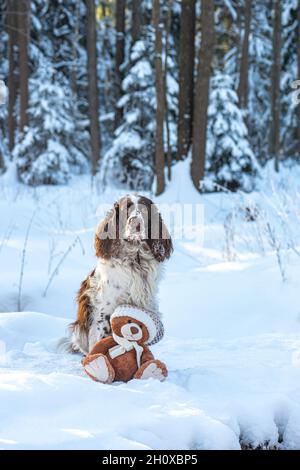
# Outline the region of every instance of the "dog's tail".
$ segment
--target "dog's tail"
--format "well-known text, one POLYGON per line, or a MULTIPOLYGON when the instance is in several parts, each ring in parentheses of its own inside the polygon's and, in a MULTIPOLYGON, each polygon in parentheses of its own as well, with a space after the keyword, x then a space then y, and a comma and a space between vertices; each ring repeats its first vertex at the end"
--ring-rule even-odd
POLYGON ((76 322, 69 325, 69 335, 58 340, 55 347, 56 351, 60 352, 75 353, 84 355, 88 354, 89 349, 88 344, 88 337, 87 333, 84 329, 80 328, 76 322))
POLYGON ((71 324, 69 329, 70 335, 62 338, 57 341, 56 346, 56 350, 62 352, 73 353, 77 353, 85 355, 88 354, 89 349, 88 344, 88 337, 86 331, 82 329, 76 324, 71 324))
POLYGON ((80 353, 80 351, 78 347, 74 344, 71 337, 62 337, 62 338, 58 340, 55 347, 56 351, 60 352, 71 353, 80 353))
POLYGON ((59 339, 56 344, 56 350, 60 352, 66 352, 71 353, 72 351, 72 342, 70 337, 63 337, 59 339))

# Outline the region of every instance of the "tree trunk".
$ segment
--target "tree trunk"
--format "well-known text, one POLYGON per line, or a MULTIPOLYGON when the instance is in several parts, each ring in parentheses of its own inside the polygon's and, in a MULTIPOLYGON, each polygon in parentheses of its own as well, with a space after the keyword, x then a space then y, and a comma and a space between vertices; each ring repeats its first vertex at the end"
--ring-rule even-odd
POLYGON ((74 30, 72 33, 73 37, 72 52, 72 63, 70 75, 71 89, 74 96, 75 98, 77 95, 78 90, 77 81, 78 59, 77 47, 79 42, 79 35, 80 13, 80 7, 79 0, 76 0, 74 7, 74 11, 75 21, 74 30))
POLYGON ((180 160, 187 156, 191 144, 193 119, 193 102, 194 80, 194 67, 195 45, 195 0, 182 0, 181 8, 180 29, 180 44, 179 67, 179 105, 178 128, 178 141, 177 160, 180 160))
POLYGON ((5 170, 5 166, 4 157, 3 157, 1 149, 0 150, 0 174, 2 174, 5 170))
POLYGON ((24 127, 28 125, 28 78, 29 74, 28 59, 29 28, 30 1, 28 0, 19 0, 18 3, 19 8, 18 17, 18 36, 19 58, 19 65, 20 87, 20 131, 23 133, 24 127))
POLYGON ((115 129, 118 127, 121 121, 123 113, 121 108, 118 107, 118 102, 122 95, 122 91, 123 71, 120 69, 124 61, 124 47, 125 43, 124 39, 125 31, 125 12, 126 0, 116 0, 116 9, 115 13, 116 17, 116 33, 117 37, 116 42, 116 48, 115 71, 115 96, 116 100, 115 117, 115 129))
POLYGON ((168 177, 168 181, 171 181, 171 171, 172 161, 171 144, 170 139, 171 139, 169 119, 168 94, 168 86, 167 82, 168 70, 169 43, 169 39, 171 26, 172 16, 172 0, 167 0, 167 9, 165 31, 165 52, 164 75, 164 84, 165 106, 165 122, 166 128, 167 150, 167 159, 168 177))
POLYGON ((242 52, 241 54, 242 42, 242 6, 240 2, 236 5, 236 16, 237 14, 236 21, 236 28, 237 32, 236 37, 236 48, 237 50, 236 55, 237 59, 236 64, 236 71, 240 70, 241 62, 241 58, 242 52))
POLYGON ((191 172, 191 177, 196 189, 200 190, 200 183, 204 176, 206 151, 207 123, 208 115, 209 89, 211 70, 211 66, 214 50, 214 0, 202 0, 201 7, 201 46, 199 52, 199 57, 197 77, 195 88, 194 103, 193 142, 191 172))
POLYGON ((97 63, 96 40, 96 25, 95 4, 95 0, 86 0, 87 16, 87 44, 88 66, 88 90, 89 112, 90 125, 91 143, 91 152, 92 174, 95 175, 98 169, 101 148, 100 139, 99 108, 99 100, 97 78, 97 63))
POLYGON ((140 36, 141 24, 141 0, 132 0, 132 23, 131 28, 132 42, 134 43, 139 40, 140 36))
POLYGON ((245 20, 244 33, 242 47, 242 51, 240 69, 240 73, 238 91, 239 103, 241 108, 246 109, 248 105, 248 84, 249 62, 249 38, 251 26, 252 0, 245 0, 245 20))
POLYGON ((275 170, 279 172, 280 148, 280 83, 281 61, 281 0, 274 0, 274 10, 273 33, 273 57, 272 76, 271 95, 272 117, 272 122, 270 144, 270 153, 274 158, 275 170))
POLYGON ((156 195, 159 195, 164 192, 165 186, 164 163, 165 163, 164 150, 164 82, 162 60, 162 33, 160 21, 161 21, 160 14, 160 0, 153 0, 152 20, 155 33, 155 72, 156 94, 156 125, 155 148, 155 166, 157 182, 156 195))
POLYGON ((7 0, 7 20, 8 46, 8 57, 9 67, 7 84, 9 93, 8 102, 8 128, 9 150, 12 151, 14 147, 15 141, 16 120, 15 113, 15 108, 19 81, 18 77, 17 58, 17 20, 18 4, 17 0, 7 0))
MULTIPOLYGON (((298 21, 298 38, 297 51, 298 71, 298 80, 300 80, 300 0, 298 0, 298 9, 297 13, 298 21)), ((298 153, 300 157, 300 104, 298 104, 298 121, 297 126, 298 146, 298 153)))

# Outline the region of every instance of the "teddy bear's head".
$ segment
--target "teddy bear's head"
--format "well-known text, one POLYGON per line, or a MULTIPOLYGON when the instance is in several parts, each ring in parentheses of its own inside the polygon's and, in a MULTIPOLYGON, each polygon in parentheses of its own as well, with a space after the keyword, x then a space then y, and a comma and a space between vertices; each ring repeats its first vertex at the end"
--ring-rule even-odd
POLYGON ((140 344, 143 344, 147 342, 149 338, 149 332, 146 325, 142 321, 138 321, 138 320, 132 317, 126 315, 124 316, 118 316, 111 319, 111 324, 112 332, 119 337, 121 337, 129 341, 134 341, 140 344))
POLYGON ((163 326, 158 316, 155 312, 129 305, 121 305, 116 308, 110 319, 113 336, 129 341, 135 342, 139 344, 145 344, 149 345, 157 342, 163 337, 163 326))

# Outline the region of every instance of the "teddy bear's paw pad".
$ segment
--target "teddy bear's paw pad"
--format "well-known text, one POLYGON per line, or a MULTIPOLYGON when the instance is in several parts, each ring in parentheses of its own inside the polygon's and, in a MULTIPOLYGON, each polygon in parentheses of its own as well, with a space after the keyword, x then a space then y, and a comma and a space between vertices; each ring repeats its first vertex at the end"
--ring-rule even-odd
POLYGON ((165 377, 163 370, 155 363, 151 363, 145 368, 141 376, 141 379, 144 380, 151 378, 153 378, 162 381, 166 378, 165 377))
POLYGON ((99 356, 101 357, 98 357, 92 361, 85 365, 85 369, 89 376, 93 378, 95 380, 104 383, 111 383, 112 379, 111 375, 111 371, 110 371, 105 357, 103 356, 99 356))

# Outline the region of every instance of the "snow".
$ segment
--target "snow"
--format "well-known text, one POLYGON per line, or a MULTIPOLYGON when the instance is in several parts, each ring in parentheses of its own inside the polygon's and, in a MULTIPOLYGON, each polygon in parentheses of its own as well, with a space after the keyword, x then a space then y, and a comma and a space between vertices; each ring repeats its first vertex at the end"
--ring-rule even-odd
POLYGON ((0 104, 4 104, 6 102, 7 96, 7 89, 3 80, 0 80, 0 104))
POLYGON ((91 188, 89 177, 75 177, 69 186, 28 188, 4 177, 0 183, 0 311, 0 394, 0 449, 240 449, 241 443, 255 447, 263 445, 292 449, 300 449, 300 320, 299 297, 300 261, 293 248, 300 246, 296 211, 300 177, 298 168, 283 168, 280 181, 268 167, 261 184, 260 192, 245 196, 221 193, 200 196, 188 182, 189 160, 175 166, 172 184, 158 200, 163 212, 167 203, 201 204, 204 212, 204 244, 188 239, 175 239, 175 252, 168 264, 160 290, 160 309, 163 313, 166 332, 164 340, 151 348, 154 354, 168 365, 170 377, 163 383, 152 380, 106 385, 94 383, 83 373, 79 355, 70 355, 57 348, 57 343, 66 333, 69 322, 74 319, 76 308, 74 298, 80 282, 94 265, 93 234, 103 204, 113 203, 120 195, 120 191, 110 189, 100 193, 96 186, 91 188), (261 230, 263 248, 255 237, 261 222, 248 222, 239 215, 246 198, 250 206, 264 208, 264 216, 272 223, 281 246, 281 256, 286 270, 286 281, 282 280, 275 251, 268 243, 267 233, 261 230), (280 205, 284 196, 291 231, 289 243, 284 244, 287 234, 281 230, 280 205), (22 270, 22 262, 25 234, 34 213, 22 270), (23 280, 19 297, 20 274, 23 269, 23 280), (23 312, 15 312, 20 301, 23 312))

